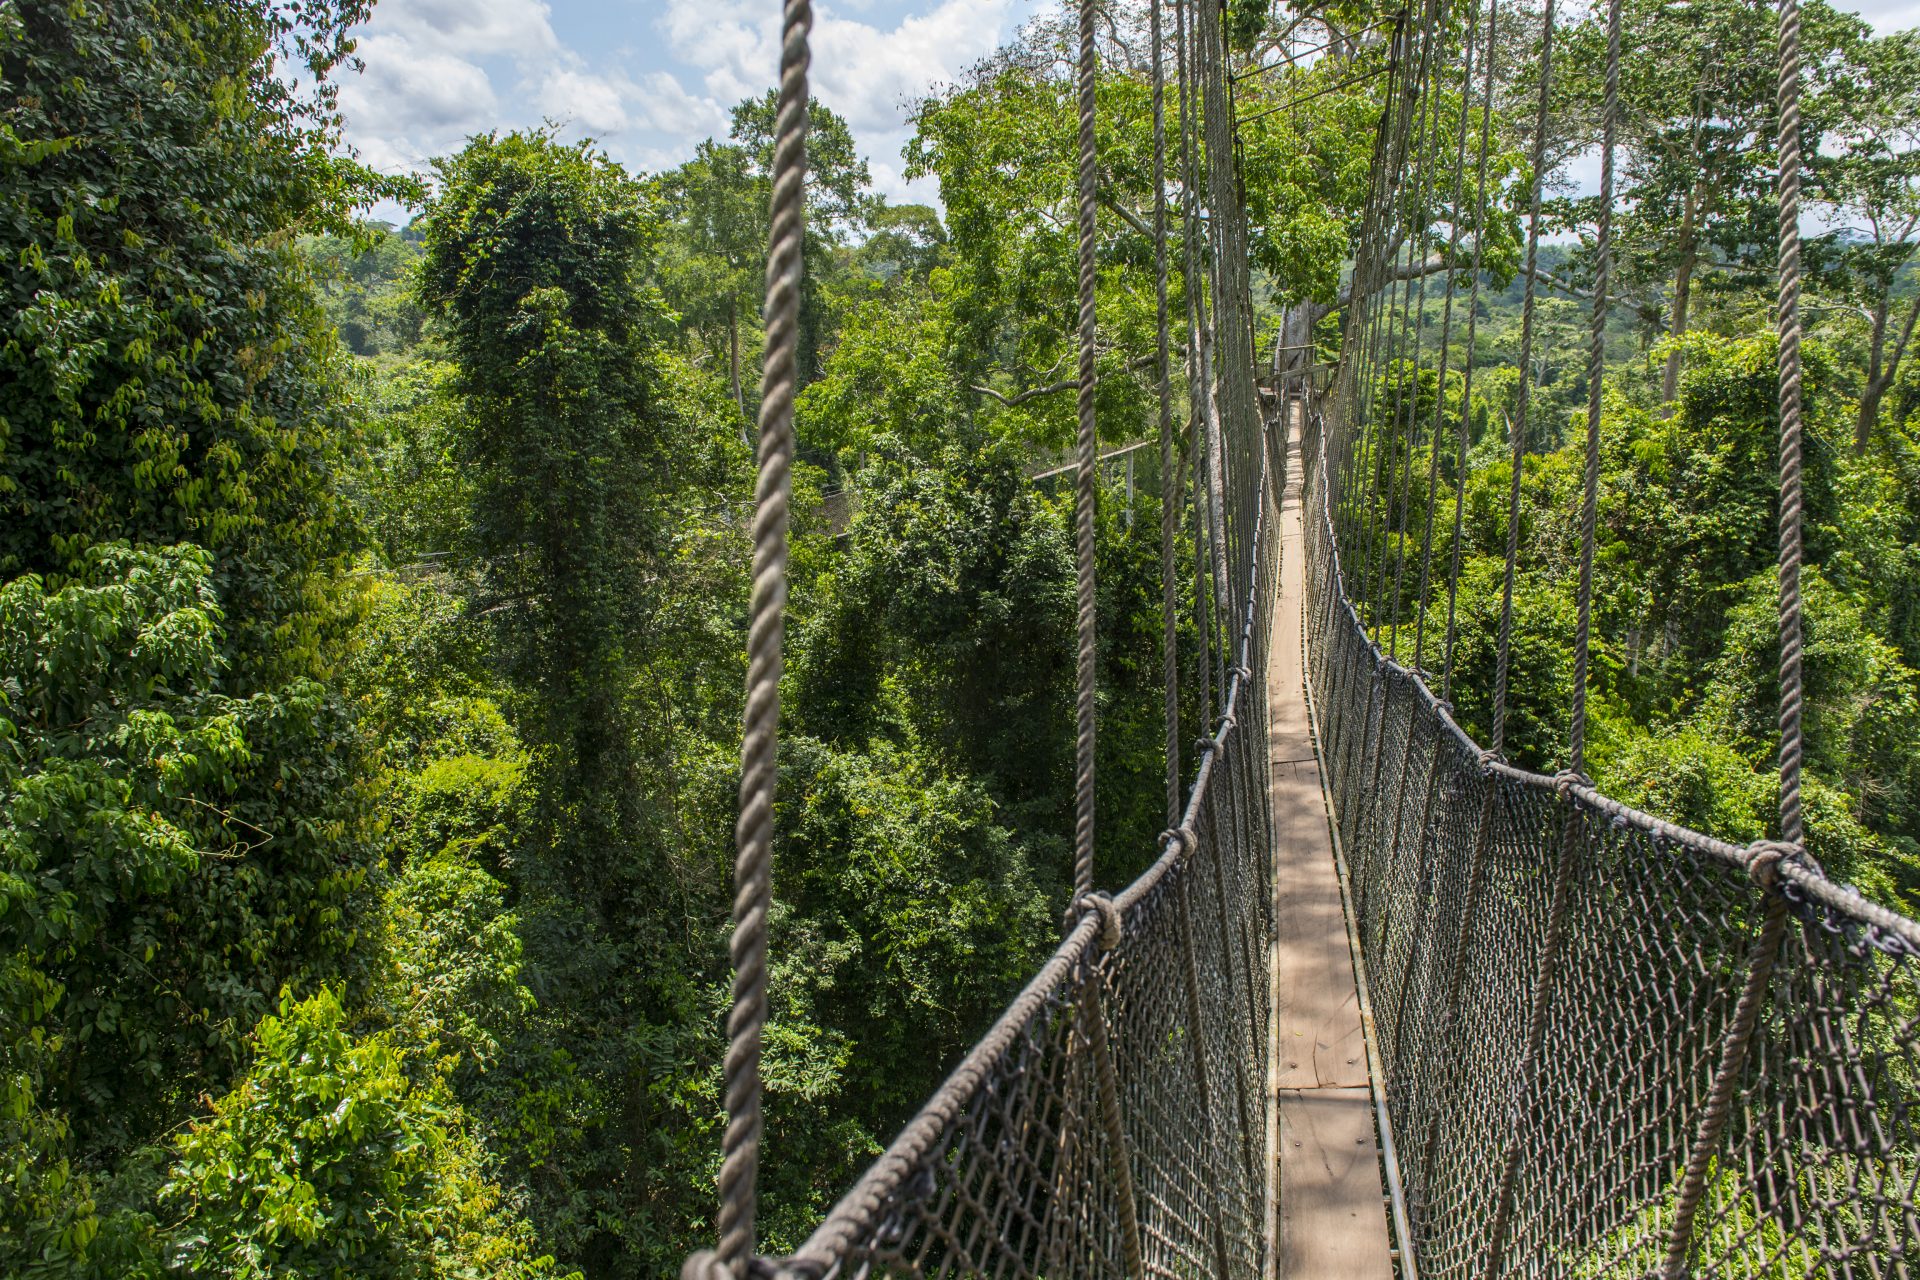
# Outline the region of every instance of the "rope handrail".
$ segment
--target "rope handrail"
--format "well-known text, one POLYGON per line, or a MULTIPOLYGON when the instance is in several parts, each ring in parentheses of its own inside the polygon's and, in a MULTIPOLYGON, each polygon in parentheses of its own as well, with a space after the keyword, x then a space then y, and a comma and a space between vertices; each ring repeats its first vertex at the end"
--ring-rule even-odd
MULTIPOLYGON (((912 1235, 900 1222, 885 1221, 888 1212, 898 1215, 932 1196, 930 1167, 961 1117, 991 1086, 992 1076, 1047 1011, 1060 1005, 1058 993, 1074 984, 1076 971, 1100 958, 1101 916, 1093 910, 1082 910, 1070 931, 1033 978, 850 1191, 845 1194, 796 1253, 778 1263, 778 1269, 800 1277, 842 1274, 847 1262, 897 1260, 889 1235, 912 1235)), ((1122 921, 1123 938, 1113 952, 1125 947, 1139 929, 1134 915, 1169 889, 1171 880, 1188 871, 1228 752, 1253 678, 1261 608, 1271 603, 1261 585, 1270 568, 1259 553, 1267 534, 1265 505, 1257 512, 1245 607, 1221 712, 1213 733, 1203 740, 1178 827, 1162 833, 1157 860, 1111 900, 1122 921)), ((1264 466, 1258 482, 1264 487, 1268 477, 1264 466)))
POLYGON ((1905 1065, 1920 1056, 1920 922, 1868 900, 1777 842, 1734 845, 1617 802, 1579 775, 1534 773, 1481 748, 1418 669, 1394 660, 1373 640, 1347 587, 1331 494, 1328 428, 1317 410, 1307 426, 1309 680, 1337 827, 1347 848, 1376 1005, 1398 1009, 1381 1034, 1386 1093, 1396 1129, 1428 1137, 1399 1149, 1423 1275, 1884 1276, 1920 1253, 1920 1227, 1907 1196, 1920 1167, 1920 1085, 1905 1065), (1568 821, 1580 830, 1567 910, 1588 927, 1568 932, 1567 954, 1543 976, 1549 997, 1531 1109, 1509 1121, 1518 1035, 1530 994, 1510 966, 1537 947, 1545 921, 1545 893, 1568 821), (1516 1150, 1504 1259, 1486 1258, 1498 1173, 1509 1140, 1516 1150), (1366 786, 1355 745, 1364 713, 1373 752, 1415 762, 1366 786), (1484 857, 1491 888, 1474 885, 1470 867, 1484 857), (1457 965, 1466 981, 1449 993, 1444 976, 1457 965), (1709 1089, 1728 1060, 1724 1097, 1709 1089), (1778 967, 1754 961, 1778 949, 1778 967))

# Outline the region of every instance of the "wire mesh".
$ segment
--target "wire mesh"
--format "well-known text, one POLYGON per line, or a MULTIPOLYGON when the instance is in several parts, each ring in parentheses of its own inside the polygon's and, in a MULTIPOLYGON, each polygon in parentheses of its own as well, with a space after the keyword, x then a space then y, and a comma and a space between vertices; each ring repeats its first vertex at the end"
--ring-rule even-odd
MULTIPOLYGON (((1266 619, 1273 577, 1266 507, 1259 505, 1246 539, 1244 607, 1221 721, 1204 746, 1181 827, 1164 838, 1161 857, 1111 905, 1117 936, 1106 936, 1106 912, 1084 913, 1048 963, 885 1154, 782 1268, 792 1274, 1028 1277, 1127 1276, 1114 1160, 1129 1161, 1146 1276, 1259 1276, 1265 1256, 1265 1051, 1269 996, 1266 959, 1271 934, 1270 817, 1264 772, 1266 619), (1118 1125, 1104 1118, 1102 1089, 1116 1091, 1118 1125)), ((1258 497, 1266 483, 1262 443, 1255 438, 1244 481, 1258 497)))
POLYGON ((1758 855, 1623 807, 1575 779, 1532 774, 1484 756, 1418 675, 1383 655, 1347 593, 1329 490, 1325 419, 1316 410, 1308 425, 1309 678, 1365 953, 1419 1269, 1424 1276, 1640 1277, 1662 1273, 1676 1227, 1675 1198, 1770 896, 1785 902, 1789 927, 1696 1223, 1679 1247, 1685 1275, 1848 1278, 1906 1276, 1920 1243, 1915 1063, 1920 1057, 1920 927, 1795 863, 1761 875, 1758 855), (1527 1055, 1529 1016, 1538 998, 1545 1008, 1538 1053, 1527 1055), (1556 946, 1551 913, 1561 901, 1565 923, 1556 946))

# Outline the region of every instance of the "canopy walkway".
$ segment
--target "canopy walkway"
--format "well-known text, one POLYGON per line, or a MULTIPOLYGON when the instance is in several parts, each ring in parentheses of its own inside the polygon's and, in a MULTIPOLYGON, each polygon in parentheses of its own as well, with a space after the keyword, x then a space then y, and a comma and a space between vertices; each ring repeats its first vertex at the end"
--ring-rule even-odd
MULTIPOLYGON (((1482 748, 1452 714, 1461 485, 1447 512, 1441 470, 1466 465, 1471 354, 1488 226, 1488 122, 1515 99, 1496 66, 1497 23, 1523 21, 1538 48, 1530 173, 1542 175, 1555 15, 1509 17, 1494 0, 1428 0, 1394 19, 1369 196, 1331 372, 1276 360, 1265 398, 1257 387, 1234 103, 1219 6, 1187 0, 1152 8, 1161 429, 1170 821, 1151 869, 1113 896, 1094 892, 1093 733, 1094 280, 1097 248, 1093 5, 1082 6, 1080 225, 1080 812, 1074 897, 1058 949, 896 1139, 790 1257, 760 1256, 753 1228, 772 798, 809 9, 788 0, 768 311, 768 363, 734 949, 737 974, 718 1250, 690 1258, 686 1276, 1246 1277, 1907 1277, 1920 1247, 1915 1061, 1920 1060, 1920 926, 1829 880, 1805 853, 1800 808, 1797 8, 1781 4, 1781 813, 1778 839, 1740 848, 1630 809, 1597 792, 1584 773, 1594 523, 1620 33, 1613 4, 1595 273, 1579 605, 1567 767, 1551 777, 1514 766, 1504 754, 1524 430, 1516 430, 1491 742, 1482 748), (1185 431, 1175 432, 1166 288, 1171 223, 1186 264, 1185 431), (1205 733, 1189 747, 1179 729, 1177 605, 1187 582, 1203 652, 1192 670, 1205 733), (1178 184, 1168 178, 1163 53, 1171 51, 1178 97, 1178 184)), ((1526 229, 1521 369, 1532 356, 1541 196, 1535 177, 1526 229)))

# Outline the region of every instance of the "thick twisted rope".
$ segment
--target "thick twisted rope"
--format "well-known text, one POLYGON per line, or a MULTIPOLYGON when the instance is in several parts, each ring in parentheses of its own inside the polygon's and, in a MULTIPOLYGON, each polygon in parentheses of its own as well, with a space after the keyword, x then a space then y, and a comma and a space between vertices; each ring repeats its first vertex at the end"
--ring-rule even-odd
POLYGON ((1076 480, 1077 701, 1074 895, 1078 898, 1092 892, 1095 807, 1096 662, 1094 505, 1096 498, 1097 437, 1095 419, 1096 158, 1095 153, 1095 8, 1093 0, 1080 0, 1079 15, 1078 108, 1079 112, 1078 223, 1079 317, 1078 344, 1078 462, 1076 480))
POLYGON ((1470 97, 1475 66, 1474 55, 1478 31, 1479 11, 1477 5, 1470 8, 1464 46, 1459 114, 1450 207, 1446 284, 1440 342, 1433 425, 1430 438, 1426 509, 1422 540, 1421 568, 1416 597, 1418 608, 1412 665, 1417 670, 1424 670, 1424 647, 1430 589, 1441 439, 1445 423, 1446 393, 1456 287, 1454 265, 1458 255, 1462 220, 1460 212, 1465 180, 1470 97))
POLYGON ((1778 81, 1778 395, 1780 420, 1779 603, 1780 667, 1780 841, 1756 846, 1749 867, 1765 899, 1761 926, 1748 952, 1746 977, 1724 1037, 1719 1063, 1702 1110, 1676 1202, 1661 1274, 1665 1280, 1681 1280, 1687 1273, 1696 1220, 1703 1201, 1710 1166, 1717 1154, 1788 922, 1788 902, 1779 884, 1782 866, 1804 862, 1804 824, 1801 806, 1802 726, 1802 627, 1799 577, 1802 555, 1802 410, 1798 297, 1800 281, 1799 191, 1802 161, 1800 109, 1800 13, 1798 0, 1779 0, 1778 81))
POLYGON ((1196 691, 1200 724, 1212 723, 1213 683, 1207 580, 1208 557, 1204 507, 1206 494, 1202 365, 1200 361, 1204 298, 1199 249, 1196 165, 1197 133, 1194 110, 1198 95, 1194 82, 1196 69, 1189 57, 1190 45, 1188 7, 1184 0, 1175 0, 1176 35, 1175 50, 1180 113, 1183 292, 1189 341, 1185 361, 1188 387, 1189 465, 1192 486, 1191 525, 1194 557, 1193 572, 1196 645, 1196 691))
POLYGON ((1463 385, 1459 420, 1452 548, 1448 582, 1448 607, 1440 698, 1448 701, 1457 631, 1457 596, 1462 557, 1463 507, 1470 442, 1469 421, 1477 319, 1486 231, 1487 173, 1490 145, 1497 24, 1497 0, 1489 0, 1487 23, 1487 53, 1485 59, 1482 111, 1478 152, 1475 232, 1465 345, 1468 355, 1463 370, 1463 385))
POLYGON ((1608 321, 1616 128, 1619 102, 1620 0, 1609 0, 1603 119, 1602 162, 1596 233, 1596 274, 1592 304, 1588 368, 1588 395, 1582 504, 1580 518, 1580 549, 1569 741, 1569 770, 1584 774, 1589 672, 1603 381, 1605 370, 1605 329, 1608 321))
POLYGON ((1793 846, 1805 843, 1800 791, 1803 748, 1802 626, 1799 578, 1802 558, 1802 442, 1801 329, 1798 311, 1801 269, 1799 219, 1801 166, 1800 69, 1800 10, 1798 0, 1779 0, 1778 152, 1779 156, 1778 293, 1777 310, 1780 437, 1779 576, 1780 692, 1780 839, 1793 846))
POLYGON ((1152 47, 1152 105, 1154 144, 1153 172, 1155 196, 1154 233, 1156 279, 1156 362, 1161 471, 1161 553, 1165 714, 1166 796, 1169 825, 1177 825, 1181 812, 1180 719, 1179 715, 1177 546, 1180 529, 1180 494, 1172 420, 1169 357, 1169 274, 1167 240, 1168 216, 1166 182, 1165 86, 1161 0, 1150 0, 1150 40, 1152 47))
MULTIPOLYGON (((1413 488, 1413 458, 1418 439, 1418 388, 1423 348, 1428 274, 1418 269, 1431 228, 1433 197, 1442 126, 1437 84, 1428 82, 1428 70, 1442 51, 1437 30, 1444 6, 1435 2, 1427 7, 1420 80, 1423 85, 1420 120, 1415 133, 1416 172, 1408 238, 1409 271, 1418 276, 1403 288, 1403 306, 1402 345, 1395 359, 1396 368, 1393 419, 1398 435, 1404 437, 1398 493, 1399 527, 1394 528, 1395 492, 1390 484, 1386 529, 1395 562, 1388 632, 1388 656, 1397 662, 1406 566, 1406 536, 1412 520, 1413 488)), ((1388 545, 1382 544, 1382 580, 1383 586, 1388 545)))
POLYGON ((1531 154, 1531 198, 1525 258, 1525 279, 1515 420, 1512 425, 1512 472, 1509 495, 1507 535, 1489 748, 1498 756, 1504 753, 1513 628, 1513 606, 1518 548, 1519 520, 1528 417, 1537 287, 1537 264, 1550 92, 1555 0, 1545 0, 1540 51, 1540 85, 1531 154))
POLYGON ((761 1050, 767 1011, 766 960, 786 583, 787 545, 805 192, 810 0, 786 0, 774 161, 765 313, 766 337, 761 406, 748 652, 749 658, 736 841, 734 928, 730 944, 734 976, 724 1071, 724 1097, 728 1117, 719 1180, 718 1251, 693 1254, 683 1271, 689 1280, 743 1279, 756 1250, 755 1220, 762 1113, 761 1050))

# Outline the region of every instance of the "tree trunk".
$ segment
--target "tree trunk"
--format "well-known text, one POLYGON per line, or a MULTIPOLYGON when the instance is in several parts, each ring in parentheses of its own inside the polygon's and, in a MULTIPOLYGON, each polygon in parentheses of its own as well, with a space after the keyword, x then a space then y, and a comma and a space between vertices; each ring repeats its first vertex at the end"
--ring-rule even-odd
POLYGON ((1884 368, 1889 299, 1883 296, 1873 308, 1873 319, 1866 376, 1859 401, 1855 428, 1854 445, 1856 453, 1865 453, 1869 445, 1873 427, 1877 420, 1880 403, 1891 380, 1884 368))
POLYGON ((741 375, 739 332, 737 309, 737 303, 730 303, 728 317, 730 371, 732 392, 737 407, 744 417, 744 398, 741 375))
POLYGON ((1861 395, 1856 423, 1854 447, 1857 453, 1864 453, 1869 446, 1882 401, 1895 382, 1901 362, 1920 320, 1920 295, 1916 295, 1902 322, 1898 335, 1889 340, 1888 325, 1890 319, 1891 297, 1883 294, 1875 308, 1867 379, 1861 395))
MULTIPOLYGON (((1683 215, 1679 235, 1679 262, 1676 270, 1670 336, 1676 339, 1683 337, 1687 331, 1691 286, 1697 253, 1695 228, 1697 220, 1702 213, 1704 179, 1700 179, 1689 190, 1683 206, 1683 215)), ((1675 399, 1681 367, 1681 353, 1676 349, 1668 355, 1662 386, 1662 403, 1670 403, 1675 399)))

